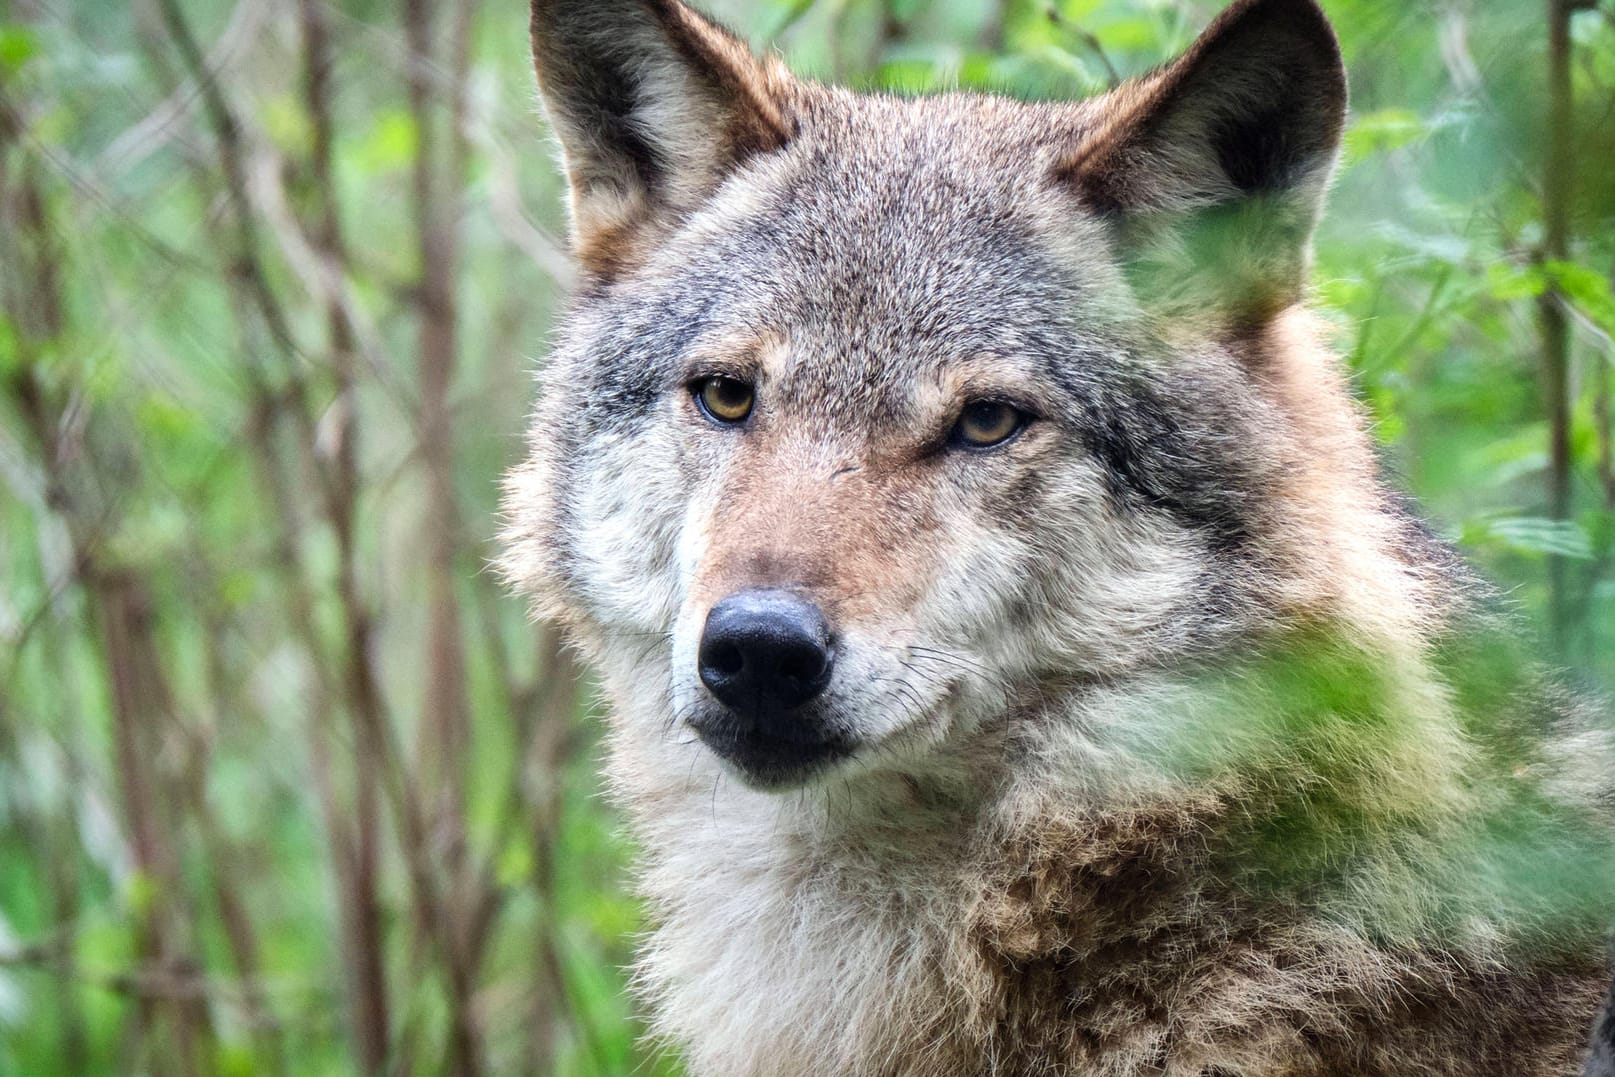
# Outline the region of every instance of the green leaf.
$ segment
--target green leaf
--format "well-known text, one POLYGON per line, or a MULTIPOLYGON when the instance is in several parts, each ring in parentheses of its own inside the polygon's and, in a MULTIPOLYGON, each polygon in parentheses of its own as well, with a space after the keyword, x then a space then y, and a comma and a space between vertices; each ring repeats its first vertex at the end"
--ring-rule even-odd
POLYGON ((512 843, 500 854, 497 865, 497 878, 500 885, 506 887, 516 887, 531 878, 535 865, 534 855, 525 843, 512 843))
POLYGON ((161 885, 153 876, 137 871, 131 873, 125 880, 124 898, 131 912, 138 917, 144 916, 150 912, 162 896, 161 885))
POLYGON ((1518 267, 1502 261, 1491 263, 1487 268, 1487 281, 1491 297, 1501 301, 1511 301, 1542 296, 1547 287, 1548 278, 1543 268, 1535 265, 1518 267))
POLYGON ((22 69, 29 60, 36 55, 38 50, 36 38, 28 28, 18 25, 5 24, 0 26, 0 74, 14 74, 22 69))
POLYGON ((1354 163, 1377 153, 1389 152, 1414 142, 1428 134, 1428 127, 1416 113, 1404 108, 1389 108, 1365 114, 1357 118, 1347 132, 1344 140, 1347 160, 1354 163))
POLYGON ((368 174, 385 173, 403 168, 412 162, 418 149, 419 133, 413 117, 407 112, 395 109, 380 113, 358 150, 358 161, 363 171, 368 174))
POLYGON ((289 154, 301 156, 310 152, 314 140, 313 125, 307 111, 299 101, 290 95, 278 95, 264 105, 263 125, 266 132, 276 146, 289 154))
POLYGON ((928 92, 937 88, 939 67, 934 61, 914 58, 905 58, 888 61, 880 66, 870 83, 876 88, 904 94, 928 92))
POLYGON ((5 380, 21 370, 22 363, 20 343, 13 322, 0 313, 0 380, 5 380))
POLYGON ((1467 545, 1496 545, 1519 552, 1542 555, 1554 555, 1583 560, 1592 558, 1591 541, 1585 529, 1579 523, 1536 517, 1507 517, 1481 518, 1465 522, 1461 540, 1467 545))
POLYGON ((1463 267, 1470 261, 1473 251, 1471 243, 1461 236, 1420 232, 1398 225, 1393 224, 1377 229, 1378 234, 1402 248, 1419 262, 1463 267))
POLYGON ((762 41, 772 41, 783 34, 802 18, 815 6, 816 0, 792 0, 780 6, 773 17, 766 22, 757 36, 762 41))
POLYGON ((1555 261, 1544 264, 1545 275, 1552 279, 1562 294, 1590 320, 1606 333, 1615 335, 1615 293, 1608 278, 1599 272, 1577 263, 1555 261))
POLYGON ((1317 286, 1319 298, 1328 307, 1342 309, 1350 307, 1369 293, 1370 289, 1360 277, 1339 276, 1321 280, 1317 286))
POLYGON ((190 438, 201 428, 197 416, 180 402, 169 396, 153 392, 140 402, 136 410, 136 420, 139 428, 145 437, 161 444, 173 444, 190 438))
POLYGON ((261 1071, 250 1043, 221 1043, 217 1045, 214 1059, 217 1072, 223 1077, 252 1077, 261 1071))

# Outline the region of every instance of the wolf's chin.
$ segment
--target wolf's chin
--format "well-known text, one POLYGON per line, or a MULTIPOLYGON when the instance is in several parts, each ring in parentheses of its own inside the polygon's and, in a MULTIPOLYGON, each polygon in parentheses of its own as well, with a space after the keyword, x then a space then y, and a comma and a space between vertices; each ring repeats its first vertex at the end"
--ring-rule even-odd
POLYGON ((858 746, 854 742, 838 740, 809 744, 760 738, 728 738, 697 733, 701 740, 744 784, 759 791, 772 792, 798 789, 844 765, 856 752, 858 746))
POLYGON ((746 785, 762 791, 796 789, 851 759, 861 742, 829 718, 808 718, 798 715, 794 722, 777 715, 765 721, 740 716, 720 706, 698 707, 686 723, 705 747, 746 785))

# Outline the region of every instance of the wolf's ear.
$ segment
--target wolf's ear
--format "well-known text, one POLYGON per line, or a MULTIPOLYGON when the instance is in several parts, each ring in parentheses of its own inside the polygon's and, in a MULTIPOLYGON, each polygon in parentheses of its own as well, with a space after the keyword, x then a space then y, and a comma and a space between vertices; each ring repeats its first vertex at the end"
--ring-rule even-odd
POLYGON ((1213 304, 1227 319, 1240 324, 1259 321, 1302 297, 1311 235, 1335 161, 1346 114, 1347 86, 1339 46, 1329 22, 1314 0, 1238 0, 1176 61, 1146 77, 1124 85, 1096 103, 1096 124, 1061 170, 1091 208, 1118 223, 1126 253, 1150 301, 1170 307, 1213 304))
POLYGON ((720 183, 725 173, 750 155, 782 147, 792 133, 784 99, 789 77, 780 65, 756 59, 742 42, 676 0, 531 0, 531 30, 534 61, 545 106, 561 145, 572 194, 574 242, 585 268, 598 276, 609 276, 632 256, 636 232, 657 216, 691 210, 720 183))

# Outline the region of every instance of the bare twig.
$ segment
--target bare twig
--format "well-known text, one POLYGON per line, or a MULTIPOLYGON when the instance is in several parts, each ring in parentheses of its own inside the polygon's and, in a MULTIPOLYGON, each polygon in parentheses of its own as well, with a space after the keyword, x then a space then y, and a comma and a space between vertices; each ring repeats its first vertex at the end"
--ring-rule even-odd
POLYGON ((156 0, 167 30, 183 64, 200 89, 218 146, 218 158, 225 181, 225 190, 236 235, 238 262, 232 269, 240 275, 259 312, 267 331, 286 357, 300 354, 287 316, 273 292, 261 255, 262 247, 248 189, 246 159, 239 121, 208 65, 178 0, 156 0))
POLYGON ((1081 42, 1095 57, 1105 69, 1108 86, 1115 89, 1123 80, 1104 47, 1096 35, 1072 23, 1052 3, 1045 6, 1045 13, 1050 22, 1081 42))
MULTIPOLYGON (((1570 19, 1576 0, 1546 0, 1549 32, 1549 147, 1543 179, 1544 238, 1540 257, 1549 263, 1563 262, 1569 254, 1569 205, 1575 187, 1572 120, 1571 49, 1570 19)), ((1542 339, 1541 378, 1549 425, 1549 514, 1557 520, 1569 519, 1571 511, 1571 460, 1570 337, 1564 294, 1552 273, 1538 307, 1542 339)), ((1570 604, 1568 567, 1562 555, 1549 556, 1550 623, 1553 640, 1562 653, 1568 644, 1570 604)))
POLYGON ((446 35, 438 28, 429 0, 405 0, 404 23, 411 54, 408 85, 410 106, 419 136, 413 174, 413 201, 420 263, 418 364, 420 383, 419 453, 426 472, 429 509, 425 529, 429 615, 425 662, 426 682, 416 769, 431 796, 432 828, 448 870, 451 901, 438 909, 451 1012, 449 1070, 459 1076, 482 1072, 481 1041, 472 1001, 479 956, 468 933, 468 910, 477 906, 476 875, 468 860, 464 815, 471 732, 463 630, 456 587, 456 565, 461 537, 449 398, 458 359, 459 312, 455 289, 462 239, 457 199, 467 164, 466 128, 470 35, 477 4, 467 0, 452 6, 446 35), (446 38, 444 65, 450 72, 445 101, 427 74, 440 63, 436 43, 446 38))
POLYGON ((241 51, 254 41, 274 5, 256 0, 245 0, 236 5, 225 28, 210 49, 202 65, 206 79, 188 78, 142 119, 110 141, 97 158, 97 168, 114 173, 125 173, 136 167, 164 146, 179 131, 205 90, 204 82, 212 80, 218 72, 225 70, 241 51))
MULTIPOLYGON (((349 989, 355 1020, 355 1047, 362 1070, 373 1074, 383 1072, 388 1058, 389 1002, 382 951, 379 888, 381 827, 376 783, 369 770, 378 756, 375 731, 385 726, 381 700, 371 669, 371 616, 360 593, 355 554, 356 509, 360 483, 357 459, 357 391, 355 374, 356 306, 345 305, 333 282, 325 309, 331 370, 335 381, 338 424, 328 455, 325 508, 337 540, 338 593, 347 635, 344 684, 350 713, 355 716, 355 815, 348 845, 347 883, 352 903, 343 920, 350 962, 349 989)), ((310 167, 320 203, 314 235, 321 265, 334 283, 345 275, 347 258, 333 167, 335 137, 330 82, 332 55, 324 12, 320 0, 300 0, 299 9, 304 51, 303 96, 314 129, 310 167)), ((322 731, 310 731, 317 745, 322 731)))
MULTIPOLYGON (((28 295, 8 287, 4 299, 22 350, 7 388, 35 443, 47 481, 48 503, 61 518, 90 601, 86 613, 99 640, 112 708, 115 766, 127 838, 137 873, 172 899, 137 910, 137 944, 144 959, 164 964, 190 962, 193 946, 179 882, 179 861, 164 776, 158 769, 160 734, 156 724, 173 713, 166 676, 154 642, 147 585, 135 572, 103 558, 91 541, 100 512, 86 507, 79 470, 88 464, 85 448, 62 437, 63 426, 74 407, 39 376, 41 350, 62 339, 68 327, 62 295, 63 256, 52 230, 36 170, 27 162, 0 208, 0 236, 6 241, 0 260, 23 270, 17 279, 30 283, 28 295)), ((174 1040, 174 1060, 183 1074, 210 1069, 212 1029, 206 1008, 183 1004, 164 1006, 148 1001, 137 1007, 135 1031, 140 1039, 160 1035, 164 1025, 174 1040)))

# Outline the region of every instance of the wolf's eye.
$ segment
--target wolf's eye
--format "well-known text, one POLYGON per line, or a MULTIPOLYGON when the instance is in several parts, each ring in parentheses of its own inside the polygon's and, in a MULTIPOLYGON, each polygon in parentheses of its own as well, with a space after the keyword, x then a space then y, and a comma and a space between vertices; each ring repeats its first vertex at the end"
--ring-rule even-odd
POLYGON ((699 407, 706 416, 718 423, 728 425, 738 424, 746 420, 753 410, 755 395, 753 386, 742 381, 724 376, 711 376, 694 384, 694 394, 699 407))
POLYGON ((1028 416, 1012 405, 1001 401, 977 400, 965 406, 950 436, 950 441, 956 445, 971 448, 987 448, 1006 442, 1026 425, 1028 416))

